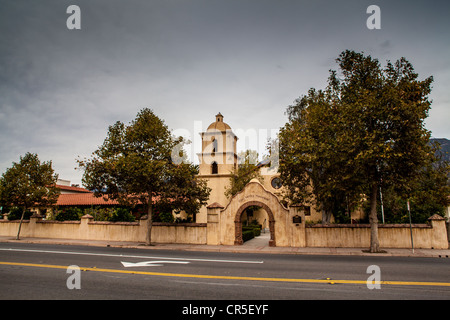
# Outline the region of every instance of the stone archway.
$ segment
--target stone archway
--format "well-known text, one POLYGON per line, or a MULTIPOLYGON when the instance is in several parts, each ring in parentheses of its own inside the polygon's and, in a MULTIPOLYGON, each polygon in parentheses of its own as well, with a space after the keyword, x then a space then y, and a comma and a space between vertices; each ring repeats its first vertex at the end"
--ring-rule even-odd
POLYGON ((235 238, 234 245, 243 245, 242 230, 242 214, 244 210, 251 206, 258 206, 264 209, 268 215, 269 221, 270 238, 269 242, 269 246, 276 246, 275 237, 275 219, 272 211, 266 204, 259 201, 248 201, 239 207, 236 213, 234 221, 235 227, 235 238))
POLYGON ((283 206, 276 195, 265 189, 263 185, 257 180, 253 179, 239 192, 232 197, 224 209, 218 202, 208 206, 208 237, 207 244, 240 245, 243 243, 242 234, 242 215, 245 209, 252 205, 257 206, 265 210, 269 221, 270 239, 269 246, 290 246, 292 242, 293 228, 292 218, 294 212, 291 214, 289 209, 283 206))

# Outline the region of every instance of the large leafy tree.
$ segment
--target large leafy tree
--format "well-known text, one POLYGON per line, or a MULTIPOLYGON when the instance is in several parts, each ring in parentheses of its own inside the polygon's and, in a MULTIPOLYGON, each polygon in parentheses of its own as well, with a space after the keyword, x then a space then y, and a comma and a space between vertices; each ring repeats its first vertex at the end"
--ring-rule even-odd
POLYGON ((279 140, 280 150, 280 171, 285 189, 285 197, 292 203, 298 204, 307 203, 316 203, 316 209, 322 212, 322 220, 324 224, 330 221, 333 211, 342 207, 346 208, 357 203, 358 195, 350 178, 351 176, 347 171, 352 170, 346 166, 346 155, 339 146, 343 142, 337 134, 338 118, 334 115, 337 111, 330 106, 334 98, 330 89, 324 91, 311 89, 306 96, 297 99, 295 105, 288 107, 287 112, 290 121, 280 130, 279 140))
POLYGON ((40 161, 37 154, 27 153, 21 157, 19 163, 13 162, 12 167, 7 169, 0 179, 0 204, 2 205, 19 207, 23 209, 16 239, 19 240, 22 223, 25 212, 32 207, 47 207, 56 203, 60 192, 55 186, 58 177, 54 172, 51 161, 45 162, 40 161))
POLYGON ((392 186, 407 198, 411 193, 411 183, 433 155, 428 144, 430 133, 424 128, 424 121, 430 108, 428 96, 431 91, 432 77, 420 81, 411 64, 403 58, 382 68, 377 59, 347 49, 338 56, 339 73, 331 70, 326 90, 311 89, 308 94, 298 99, 296 105, 288 108, 289 121, 280 133, 280 165, 281 175, 292 197, 310 182, 317 202, 327 209, 333 201, 343 202, 343 197, 354 200, 358 194, 366 194, 370 205, 369 219, 371 226, 371 237, 370 252, 380 252, 378 237, 377 194, 382 180, 384 186, 392 186), (296 170, 290 167, 297 165, 296 170))
POLYGON ((148 225, 146 241, 147 245, 151 245, 151 233, 153 208, 155 201, 163 203, 170 203, 174 209, 185 210, 189 213, 195 213, 208 199, 210 190, 206 187, 206 182, 195 177, 197 171, 195 166, 185 161, 178 161, 180 157, 179 153, 175 157, 177 161, 173 161, 174 150, 180 151, 184 141, 181 137, 175 138, 162 120, 149 109, 145 108, 139 112, 135 120, 126 125, 119 121, 109 127, 107 136, 103 143, 92 155, 90 159, 78 160, 79 166, 84 170, 83 183, 88 189, 93 190, 95 195, 118 200, 121 204, 132 205, 143 204, 147 206, 148 218, 148 225))

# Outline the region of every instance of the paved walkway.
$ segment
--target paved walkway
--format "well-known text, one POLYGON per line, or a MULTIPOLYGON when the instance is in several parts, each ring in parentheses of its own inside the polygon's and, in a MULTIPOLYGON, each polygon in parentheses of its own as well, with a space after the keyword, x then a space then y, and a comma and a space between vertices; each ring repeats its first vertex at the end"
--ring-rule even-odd
POLYGON ((146 250, 174 250, 197 251, 224 252, 247 253, 295 254, 312 255, 347 255, 370 256, 397 256, 420 257, 450 258, 450 249, 443 250, 423 249, 415 249, 413 254, 412 249, 401 249, 391 248, 383 249, 387 253, 379 253, 375 254, 364 252, 368 248, 316 248, 310 247, 306 248, 290 247, 269 247, 268 242, 271 235, 267 233, 246 242, 240 246, 210 245, 178 244, 156 244, 151 246, 147 246, 142 243, 132 242, 108 241, 81 240, 63 239, 25 238, 17 240, 13 237, 0 236, 0 242, 7 243, 33 243, 48 244, 111 247, 136 248, 146 250))
POLYGON ((268 247, 270 238, 270 233, 268 232, 266 233, 261 233, 261 235, 245 242, 244 241, 243 247, 251 248, 256 249, 263 249, 266 247, 268 247))

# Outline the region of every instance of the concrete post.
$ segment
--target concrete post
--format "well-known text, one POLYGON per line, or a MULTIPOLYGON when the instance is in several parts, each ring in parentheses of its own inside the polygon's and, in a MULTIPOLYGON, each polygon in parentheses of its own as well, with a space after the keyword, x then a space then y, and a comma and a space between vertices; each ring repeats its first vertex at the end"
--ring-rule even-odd
POLYGON ((306 238, 305 221, 305 217, 304 212, 301 206, 289 206, 289 219, 288 223, 290 224, 291 228, 291 247, 306 247, 306 238))
POLYGON ((89 227, 88 223, 94 220, 93 216, 87 214, 81 217, 81 222, 79 231, 80 231, 78 239, 90 239, 89 227))
POLYGON ((40 215, 36 213, 35 213, 31 216, 30 217, 30 221, 28 225, 27 236, 29 237, 33 237, 37 236, 36 233, 37 226, 36 225, 37 222, 42 220, 43 217, 40 215))
POLYGON ((445 224, 445 218, 442 217, 436 214, 435 214, 428 219, 431 223, 432 228, 433 232, 432 235, 431 244, 432 248, 437 249, 448 249, 449 245, 448 244, 447 232, 445 224))
POLYGON ((220 222, 220 212, 224 207, 219 204, 220 203, 215 202, 207 207, 207 245, 221 245, 220 222))

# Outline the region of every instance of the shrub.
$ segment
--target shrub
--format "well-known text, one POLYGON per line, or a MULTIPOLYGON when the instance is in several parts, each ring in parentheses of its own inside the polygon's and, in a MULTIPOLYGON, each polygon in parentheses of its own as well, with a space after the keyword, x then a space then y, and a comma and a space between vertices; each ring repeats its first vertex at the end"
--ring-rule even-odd
POLYGON ((172 223, 174 222, 174 218, 172 214, 172 212, 163 212, 159 213, 160 222, 172 223))
POLYGON ((125 208, 118 208, 114 210, 112 214, 109 218, 108 220, 112 222, 116 222, 120 221, 127 222, 133 222, 135 221, 135 217, 129 212, 131 211, 125 208))
POLYGON ((249 226, 243 226, 242 229, 244 231, 252 231, 255 237, 259 236, 261 233, 261 225, 251 225, 249 226))
POLYGON ((245 242, 253 238, 254 238, 254 234, 253 230, 248 230, 244 231, 244 229, 242 233, 243 242, 245 242))
POLYGON ((80 209, 75 207, 68 207, 70 208, 65 208, 57 213, 55 219, 55 220, 60 221, 64 221, 79 220, 81 217, 83 213, 84 212, 80 209))
POLYGON ((94 217, 94 221, 110 221, 110 219, 113 215, 115 211, 115 208, 111 207, 102 208, 98 207, 99 208, 91 209, 85 209, 84 215, 85 214, 89 214, 94 217))

